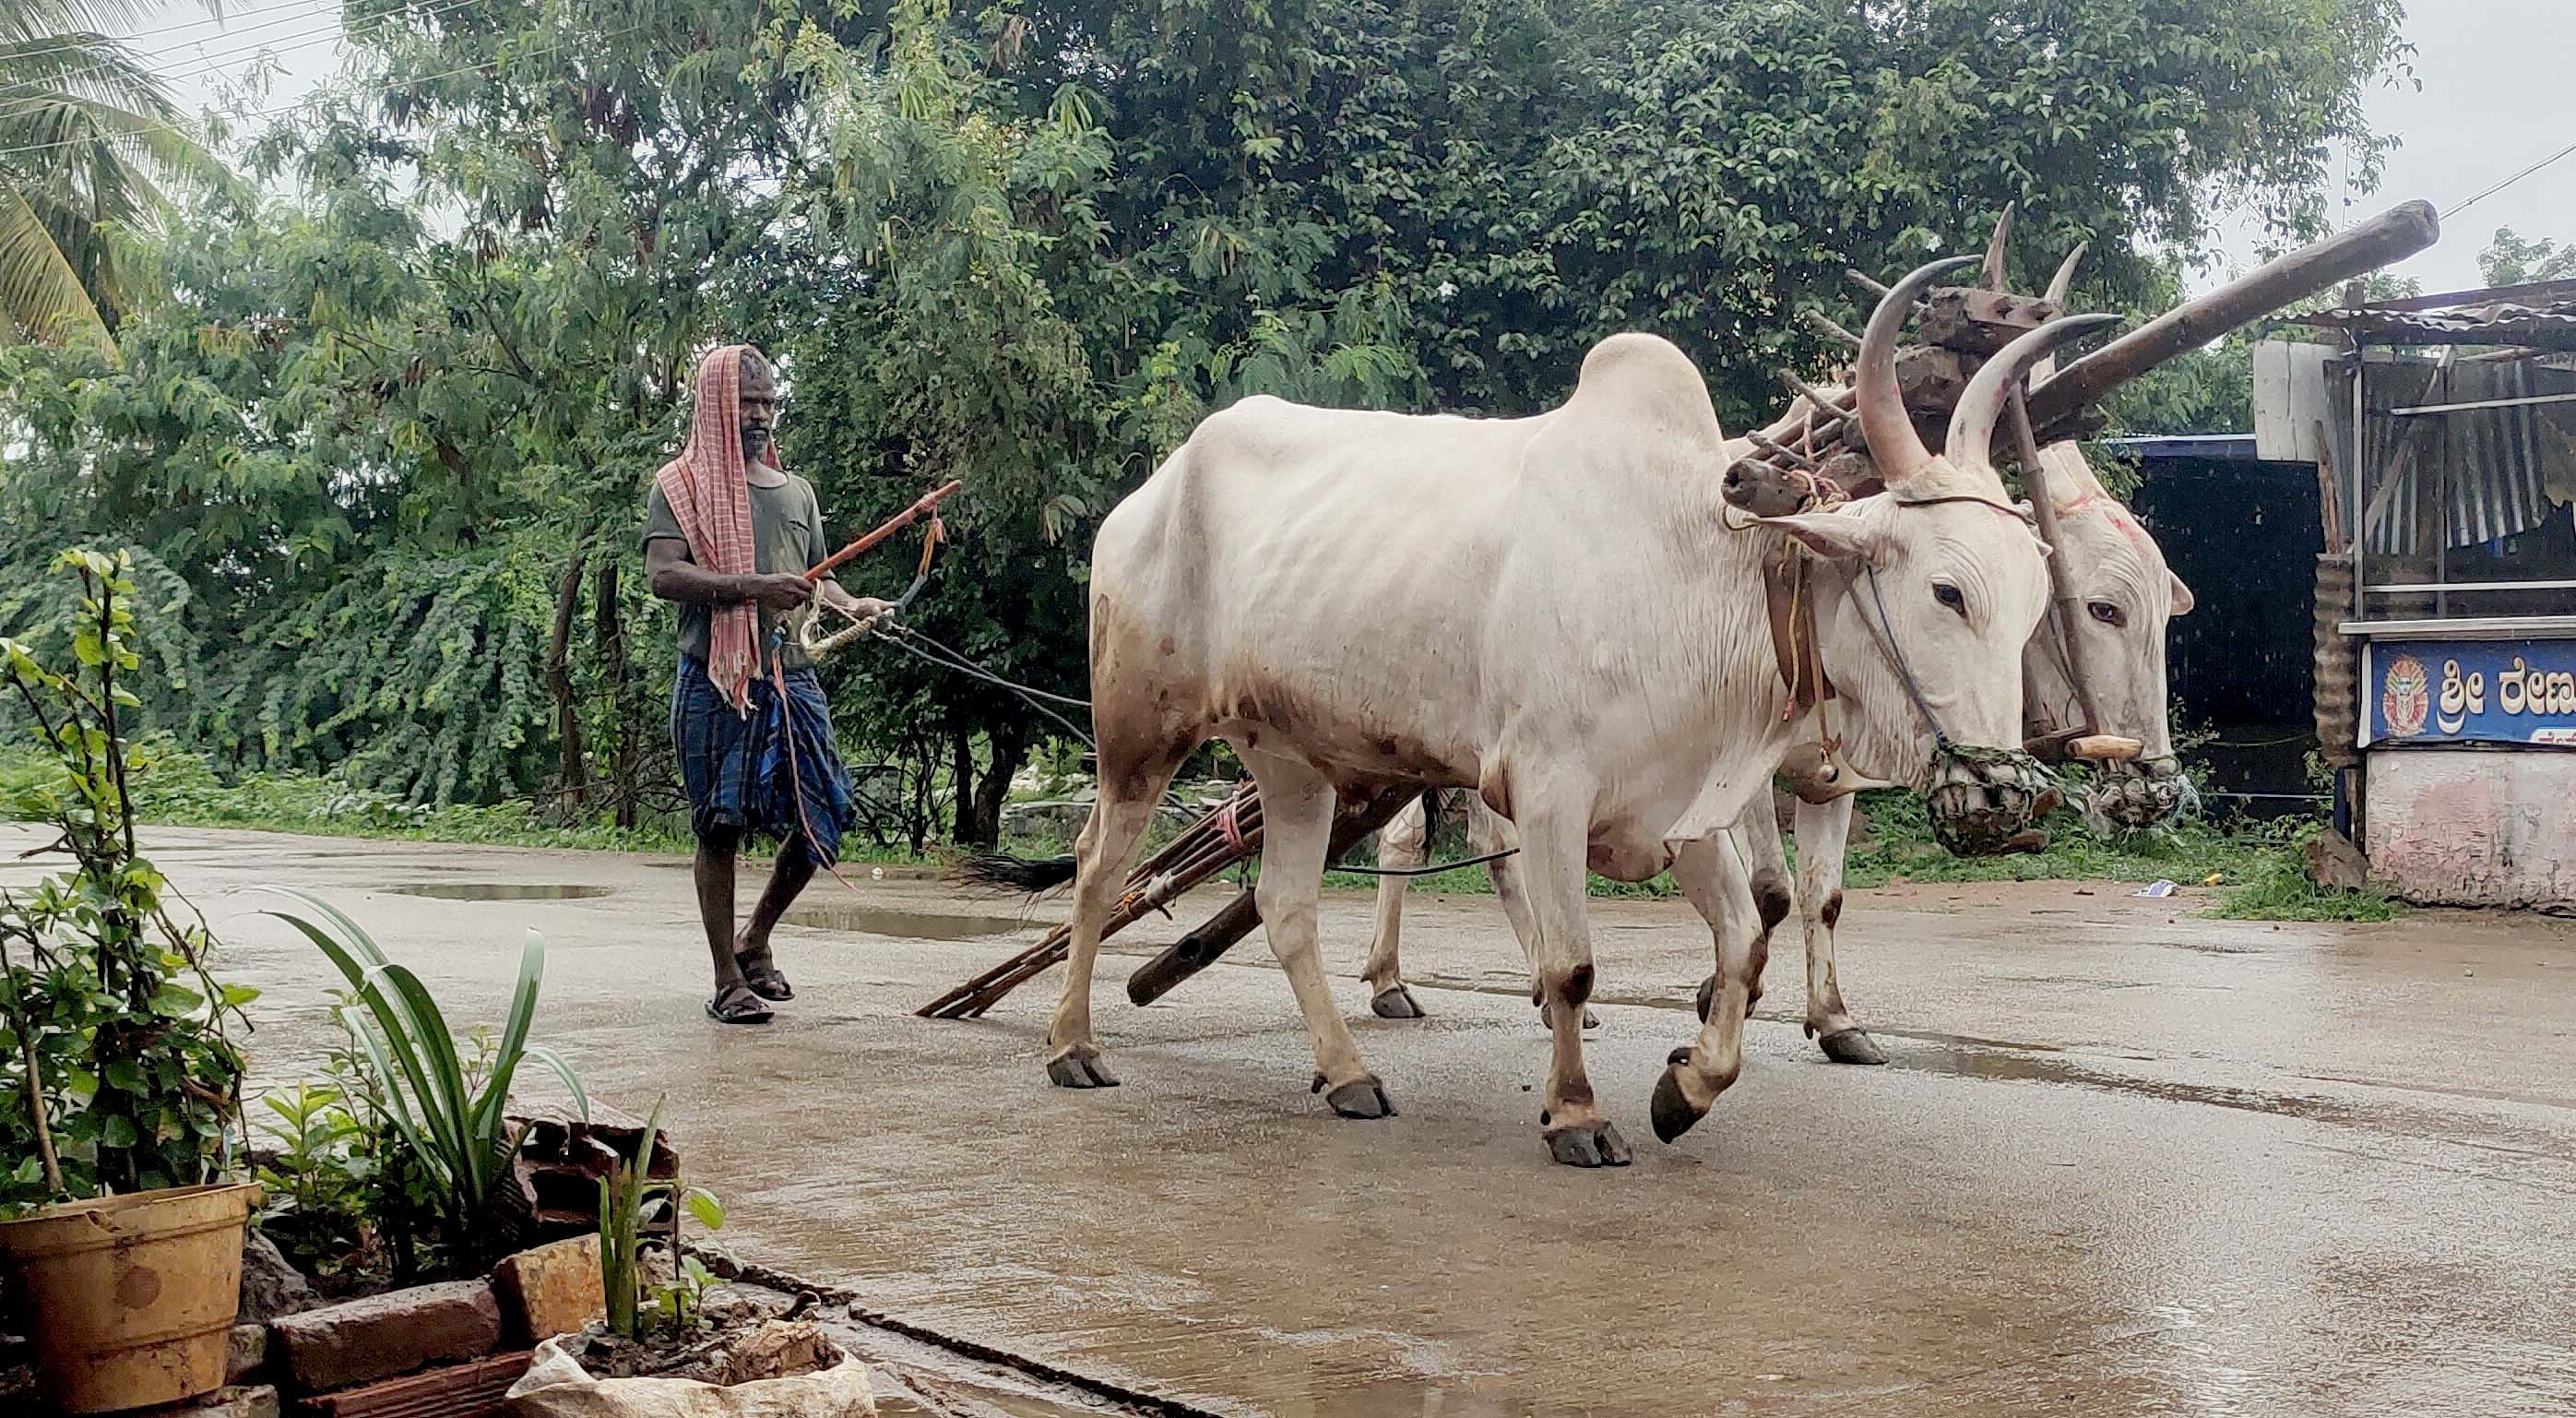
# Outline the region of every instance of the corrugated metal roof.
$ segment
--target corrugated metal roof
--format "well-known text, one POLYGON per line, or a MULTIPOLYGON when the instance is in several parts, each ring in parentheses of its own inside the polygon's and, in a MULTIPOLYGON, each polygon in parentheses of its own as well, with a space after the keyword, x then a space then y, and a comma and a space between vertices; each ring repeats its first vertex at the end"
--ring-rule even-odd
POLYGON ((2425 310, 2404 310, 2375 306, 2325 311, 2299 317, 2300 323, 2342 331, 2380 343, 2513 345, 2556 350, 2576 350, 2576 304, 2535 306, 2499 301, 2425 310))

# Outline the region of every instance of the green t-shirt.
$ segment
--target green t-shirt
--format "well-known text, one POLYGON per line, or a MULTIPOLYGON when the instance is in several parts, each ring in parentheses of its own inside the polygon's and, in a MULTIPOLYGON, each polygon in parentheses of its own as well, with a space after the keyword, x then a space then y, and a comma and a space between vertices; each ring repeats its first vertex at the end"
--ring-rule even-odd
MULTIPOLYGON (((749 488, 755 563, 760 573, 801 574, 830 554, 817 497, 809 482, 790 472, 782 485, 766 488, 754 485, 749 488)), ((682 651, 703 661, 707 656, 714 607, 704 604, 678 603, 678 643, 682 651)), ((658 483, 651 490, 643 539, 647 546, 657 538, 679 541, 684 559, 688 557, 686 537, 658 483)), ((783 613, 760 609, 758 640, 763 665, 767 663, 767 647, 783 613)), ((809 664, 791 629, 785 639, 781 663, 791 668, 809 664)))

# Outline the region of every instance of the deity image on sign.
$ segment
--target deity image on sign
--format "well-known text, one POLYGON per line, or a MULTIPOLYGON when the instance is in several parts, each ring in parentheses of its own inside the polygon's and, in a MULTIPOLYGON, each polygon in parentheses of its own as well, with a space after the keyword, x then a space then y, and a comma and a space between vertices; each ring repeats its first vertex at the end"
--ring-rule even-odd
POLYGON ((2411 655, 2399 655, 2389 663, 2384 677, 2381 710, 2385 732, 2392 736, 2411 736, 2423 730, 2430 705, 2429 679, 2423 666, 2411 655))

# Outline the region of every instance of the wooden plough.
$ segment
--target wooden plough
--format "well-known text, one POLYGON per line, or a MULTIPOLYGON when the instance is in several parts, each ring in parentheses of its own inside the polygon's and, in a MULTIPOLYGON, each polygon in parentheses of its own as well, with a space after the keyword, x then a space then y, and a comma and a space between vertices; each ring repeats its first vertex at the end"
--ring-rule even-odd
MULTIPOLYGON (((1151 912, 1168 914, 1167 905, 1259 851, 1261 838, 1261 810, 1256 787, 1247 779, 1225 803, 1201 817, 1132 871, 1102 930, 1104 939, 1151 912)), ((1259 922, 1253 893, 1247 890, 1211 919, 1129 979, 1129 997, 1141 1006, 1214 960, 1259 922)), ((1065 959, 1071 926, 1060 923, 1037 943, 916 1010, 920 1017, 976 1018, 1020 984, 1065 959)), ((1337 864, 1362 841, 1382 827, 1421 789, 1407 785, 1339 804, 1327 860, 1337 864)))
MULTIPOLYGON (((2032 449, 2093 431, 2092 405, 2111 390, 2273 311, 2422 250, 2440 234, 2432 205, 2413 200, 2296 251, 2140 326, 2079 360, 2026 396, 2026 411, 2016 411, 2016 445, 2032 449)), ((1937 448, 1952 408, 1979 362, 2016 336, 2060 314, 2054 302, 1998 289, 2009 211, 1990 246, 1981 285, 1937 289, 1926 299, 1921 343, 1900 355, 1898 381, 1908 408, 1937 448)), ((1813 497, 1819 477, 1831 478, 1853 497, 1877 490, 1849 392, 1831 396, 1785 371, 1782 382, 1805 401, 1791 414, 1750 436, 1756 450, 1727 470, 1725 497, 1733 505, 1761 516, 1796 510, 1779 502, 1813 497)), ((1104 939, 1260 850, 1257 790, 1248 781, 1222 806, 1202 817, 1133 871, 1103 930, 1104 939)), ((1210 964, 1260 923, 1254 892, 1245 891, 1131 975, 1126 992, 1137 1006, 1150 1003, 1210 964)), ((923 1017, 978 1018, 1017 986, 1064 959, 1071 927, 1061 924, 1038 943, 917 1010, 923 1017)), ((1389 784, 1340 804, 1326 861, 1335 865, 1427 786, 1389 784)), ((1810 311, 1809 321, 1846 340, 1851 337, 1810 311)))

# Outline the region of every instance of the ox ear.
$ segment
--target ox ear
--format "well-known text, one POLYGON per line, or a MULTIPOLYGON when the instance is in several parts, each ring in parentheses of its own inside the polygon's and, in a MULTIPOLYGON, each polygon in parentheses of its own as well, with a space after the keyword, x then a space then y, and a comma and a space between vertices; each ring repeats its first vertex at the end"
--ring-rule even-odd
POLYGON ((1755 525, 1777 529, 1796 539, 1810 552, 1826 560, 1839 562, 1876 561, 1883 544, 1883 536, 1873 523, 1857 516, 1833 512, 1810 512, 1755 519, 1755 525))
POLYGON ((2171 588, 2171 616, 2187 616, 2196 604, 2194 594, 2178 575, 2168 571, 2171 588))

